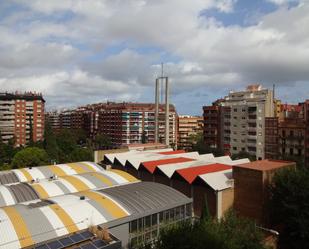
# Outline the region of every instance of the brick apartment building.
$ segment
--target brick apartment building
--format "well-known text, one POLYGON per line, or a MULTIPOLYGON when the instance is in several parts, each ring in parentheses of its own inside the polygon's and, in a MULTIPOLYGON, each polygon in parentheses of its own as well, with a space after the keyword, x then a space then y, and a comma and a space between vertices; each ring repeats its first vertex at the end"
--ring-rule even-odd
POLYGON ((197 135, 199 133, 203 132, 203 118, 198 116, 194 116, 180 115, 178 118, 178 138, 177 140, 178 148, 183 149, 188 151, 192 149, 192 141, 190 141, 190 137, 193 135, 197 135))
POLYGON ((220 148, 225 151, 225 154, 229 154, 230 152, 230 107, 226 107, 219 105, 223 100, 220 99, 212 104, 212 106, 203 106, 204 127, 203 131, 204 141, 207 146, 213 148, 220 148))
MULTIPOLYGON (((154 134, 155 130, 154 125, 155 105, 148 103, 130 103, 124 102, 122 103, 109 102, 105 103, 94 104, 80 107, 76 109, 63 111, 58 113, 58 122, 53 121, 52 127, 56 130, 65 128, 74 129, 83 129, 89 137, 94 137, 98 132, 109 136, 114 146, 119 146, 125 144, 148 142, 149 143, 154 142, 154 134)), ((177 114, 174 106, 170 104, 170 141, 171 145, 176 145, 177 141, 177 114)), ((164 107, 162 104, 159 109, 159 139, 164 142, 165 136, 165 122, 164 107)), ((50 121, 53 115, 48 112, 47 116, 50 121)))
POLYGON ((44 137, 44 107, 45 101, 41 94, 31 92, 19 93, 0 93, 0 129, 2 141, 6 143, 11 139, 15 139, 15 146, 21 146, 27 144, 30 140, 30 136, 32 133, 32 138, 34 142, 38 141, 42 141, 44 137))
POLYGON ((225 150, 226 153, 231 154, 237 154, 241 152, 246 152, 254 156, 258 159, 266 158, 264 149, 265 145, 265 117, 274 117, 275 112, 273 94, 272 90, 262 88, 262 85, 250 85, 245 90, 237 92, 231 91, 229 95, 219 100, 212 106, 204 106, 204 121, 205 119, 204 133, 205 143, 225 150))
POLYGON ((280 111, 277 116, 278 117, 268 118, 265 119, 265 153, 266 158, 275 159, 280 159, 284 158, 297 159, 304 161, 306 152, 306 139, 307 141, 306 128, 307 130, 305 115, 305 103, 301 103, 297 105, 290 105, 286 104, 280 106, 280 111))

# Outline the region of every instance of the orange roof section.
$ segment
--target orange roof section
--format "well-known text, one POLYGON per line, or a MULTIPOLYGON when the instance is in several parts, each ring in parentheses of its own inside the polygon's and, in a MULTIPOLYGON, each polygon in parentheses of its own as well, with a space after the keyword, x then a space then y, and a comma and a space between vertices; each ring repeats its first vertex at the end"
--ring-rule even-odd
POLYGON ((172 155, 186 153, 186 151, 184 150, 176 150, 174 151, 161 152, 157 154, 166 155, 172 155))
POLYGON ((163 159, 151 161, 143 162, 141 163, 141 167, 143 167, 147 169, 150 173, 154 173, 155 169, 160 165, 170 164, 177 163, 181 163, 185 162, 194 161, 194 159, 182 157, 178 157, 180 158, 175 158, 163 159))
POLYGON ((261 160, 255 161, 248 163, 237 165, 234 166, 234 167, 251 169, 254 170, 264 171, 276 169, 281 168, 288 166, 295 165, 295 162, 290 161, 276 160, 264 159, 266 160, 261 160))
POLYGON ((183 178, 189 183, 191 184, 195 179, 198 176, 204 174, 210 173, 232 169, 232 166, 227 165, 223 164, 216 163, 214 164, 204 165, 182 169, 176 170, 177 171, 173 174, 178 174, 183 178))

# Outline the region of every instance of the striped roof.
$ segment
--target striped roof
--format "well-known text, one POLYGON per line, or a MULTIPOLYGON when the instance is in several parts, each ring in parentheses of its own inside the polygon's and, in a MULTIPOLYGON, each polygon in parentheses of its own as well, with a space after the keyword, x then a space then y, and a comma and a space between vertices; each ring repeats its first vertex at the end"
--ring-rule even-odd
POLYGON ((198 176, 203 174, 221 171, 231 169, 232 167, 228 165, 221 164, 215 163, 217 164, 212 164, 194 167, 187 168, 183 169, 176 170, 176 171, 173 176, 177 175, 181 177, 191 184, 195 179, 198 176))
POLYGON ((50 198, 48 202, 40 203, 31 203, 27 205, 21 204, 0 208, 0 230, 1 234, 0 239, 0 248, 4 249, 29 247, 39 243, 53 239, 85 229, 92 225, 99 225, 117 219, 126 217, 130 214, 125 207, 106 194, 95 191, 84 191, 86 192, 50 198), (81 200, 80 196, 85 196, 86 200, 81 200))
POLYGON ((36 199, 45 199, 51 197, 68 194, 94 189, 103 188, 139 181, 136 178, 123 171, 111 169, 113 170, 102 170, 99 172, 89 172, 76 175, 68 175, 59 177, 54 180, 49 179, 45 179, 31 183, 22 183, 7 185, 0 185, 0 206, 14 205, 15 204, 36 199))
POLYGON ((55 175, 61 177, 59 176, 64 176, 80 174, 88 172, 97 172, 101 171, 101 167, 95 163, 89 162, 79 162, 75 163, 71 163, 54 165, 46 166, 33 167, 18 169, 14 169, 10 171, 2 172, 0 175, 0 181, 2 184, 6 184, 20 182, 29 182, 35 180, 47 179, 55 175))
POLYGON ((165 210, 187 204, 193 201, 181 193, 165 185, 155 183, 139 182, 136 183, 98 190, 86 191, 49 198, 43 201, 34 201, 0 208, 0 249, 13 249, 27 247, 32 247, 40 243, 53 240, 57 238, 83 230, 96 225, 108 224, 119 225, 129 221, 165 210))

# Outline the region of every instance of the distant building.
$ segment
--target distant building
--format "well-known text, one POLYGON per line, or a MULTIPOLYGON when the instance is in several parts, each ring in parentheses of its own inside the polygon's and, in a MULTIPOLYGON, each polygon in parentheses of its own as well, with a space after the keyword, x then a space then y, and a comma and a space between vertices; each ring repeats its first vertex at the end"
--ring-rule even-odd
POLYGON ((194 116, 180 115, 178 118, 178 132, 177 147, 181 149, 188 150, 192 149, 192 141, 190 141, 191 136, 196 135, 203 132, 203 118, 198 116, 194 116))
POLYGON ((246 152, 259 159, 265 158, 265 153, 264 149, 265 145, 265 117, 275 117, 275 110, 272 90, 262 88, 262 85, 250 85, 243 91, 236 92, 232 91, 224 99, 220 99, 213 104, 213 106, 204 106, 204 120, 205 124, 204 129, 204 142, 212 147, 218 147, 224 150, 228 154, 237 154, 241 152, 246 152))
POLYGON ((282 159, 286 158, 293 159, 298 159, 304 162, 306 150, 306 121, 304 117, 305 109, 305 105, 306 104, 302 103, 297 105, 283 104, 280 107, 280 112, 277 113, 277 117, 267 118, 265 120, 265 157, 271 159, 282 159))
MULTIPOLYGON (((94 137, 98 132, 107 135, 111 139, 113 146, 117 147, 128 144, 139 143, 149 143, 154 142, 154 137, 155 129, 154 125, 155 105, 150 103, 132 103, 122 102, 124 103, 107 102, 83 106, 72 110, 66 110, 59 113, 59 129, 83 129, 86 133, 88 137, 94 137)), ((177 141, 177 114, 174 106, 170 105, 170 145, 176 145, 177 141)), ((164 106, 160 104, 159 113, 159 140, 164 142, 165 136, 165 123, 164 106)), ((49 112, 48 117, 52 116, 49 112)))
POLYGON ((0 93, 0 129, 2 140, 3 142, 7 143, 10 139, 14 139, 16 146, 22 146, 27 144, 30 140, 31 135, 34 142, 38 141, 42 141, 44 138, 44 107, 45 101, 42 95, 37 93, 31 92, 20 93, 16 92, 17 93, 0 93))
POLYGON ((229 134, 230 128, 230 107, 225 107, 219 104, 224 100, 219 100, 214 102, 212 106, 203 106, 204 127, 203 131, 204 139, 205 144, 209 147, 214 148, 219 148, 225 151, 226 154, 229 154, 230 146, 230 138, 229 134), (225 131, 225 136, 223 135, 225 131))

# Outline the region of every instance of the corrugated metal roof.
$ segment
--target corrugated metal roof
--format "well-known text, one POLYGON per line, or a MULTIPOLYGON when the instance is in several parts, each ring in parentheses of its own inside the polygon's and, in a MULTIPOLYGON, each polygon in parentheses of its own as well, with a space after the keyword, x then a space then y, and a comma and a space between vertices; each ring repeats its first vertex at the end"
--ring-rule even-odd
POLYGON ((225 170, 217 172, 210 173, 199 175, 195 180, 196 182, 199 178, 200 179, 203 181, 216 191, 220 191, 231 187, 231 183, 230 180, 232 180, 232 169, 228 169, 230 170, 225 170))
POLYGON ((0 208, 0 249, 12 249, 24 247, 31 247, 38 243, 56 239, 56 238, 82 230, 92 226, 115 222, 119 221, 121 223, 125 219, 132 220, 136 218, 192 202, 191 200, 179 192, 167 186, 156 183, 148 182, 140 182, 97 191, 86 191, 73 194, 64 195, 50 198, 43 203, 38 201, 6 207, 0 208))
POLYGON ((181 169, 193 167, 204 165, 213 164, 213 162, 201 161, 191 161, 187 162, 176 163, 165 165, 158 165, 155 171, 159 171, 161 172, 169 178, 171 178, 175 171, 179 169, 181 169))
POLYGON ((125 172, 117 170, 103 170, 100 172, 89 172, 78 175, 69 175, 56 178, 58 179, 50 180, 45 179, 31 183, 21 183, 9 185, 0 185, 0 207, 38 199, 45 199, 51 197, 74 193, 87 190, 104 188, 139 181, 136 178, 125 172))
POLYGON ((191 202, 191 199, 187 197, 183 194, 176 190, 168 186, 162 184, 151 182, 140 182, 118 187, 105 189, 99 191, 110 196, 119 203, 126 207, 129 212, 135 217, 140 215, 144 216, 150 213, 156 213, 166 209, 186 204, 191 202))
POLYGON ((217 164, 212 164, 201 166, 193 167, 177 170, 176 171, 173 176, 173 178, 176 174, 180 176, 184 179, 189 183, 191 184, 195 179, 198 175, 220 171, 231 169, 232 167, 228 165, 221 164, 215 163, 217 164))
POLYGON ((193 159, 182 157, 176 157, 178 158, 173 158, 163 159, 152 161, 142 162, 141 167, 145 168, 147 170, 151 173, 155 173, 154 172, 157 166, 162 165, 167 165, 168 168, 169 164, 181 163, 188 162, 192 162, 193 160, 193 159))

